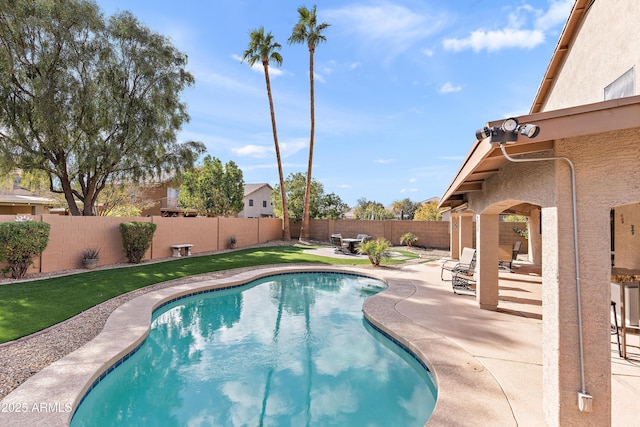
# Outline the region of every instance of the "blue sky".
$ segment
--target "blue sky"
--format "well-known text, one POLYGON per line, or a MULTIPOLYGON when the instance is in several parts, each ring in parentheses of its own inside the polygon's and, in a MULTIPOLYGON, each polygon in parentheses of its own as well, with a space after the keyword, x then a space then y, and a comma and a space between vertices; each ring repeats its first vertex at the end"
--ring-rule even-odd
POLYGON ((360 197, 386 204, 406 198, 419 201, 443 194, 474 141, 475 130, 489 121, 528 113, 574 0, 421 0, 367 1, 332 0, 304 3, 280 0, 183 0, 97 0, 106 15, 128 9, 146 26, 170 38, 189 58, 188 70, 195 76, 196 84, 183 93, 191 119, 180 134, 180 141, 195 140, 205 143, 208 153, 226 162, 233 159, 243 171, 245 183, 278 182, 266 87, 261 65, 251 68, 240 59, 249 42, 249 32, 263 25, 282 46, 283 66, 269 69, 284 173, 307 172, 309 136, 309 55, 306 46, 286 43, 298 18, 297 6, 317 7, 319 21, 331 24, 325 33, 327 42, 318 46, 315 56, 315 98, 316 124, 313 177, 323 184, 326 193, 335 193, 352 207, 360 197))

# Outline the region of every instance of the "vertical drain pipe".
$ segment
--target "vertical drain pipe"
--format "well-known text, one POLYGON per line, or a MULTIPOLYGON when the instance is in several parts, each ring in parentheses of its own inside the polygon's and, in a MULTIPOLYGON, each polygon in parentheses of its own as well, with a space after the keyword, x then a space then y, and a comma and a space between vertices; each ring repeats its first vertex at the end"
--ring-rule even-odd
POLYGON ((580 284, 579 254, 577 224, 575 170, 573 164, 569 158, 556 156, 543 158, 512 158, 506 151, 504 141, 500 145, 502 153, 507 160, 518 163, 557 160, 562 160, 566 161, 570 168, 572 189, 573 236, 573 240, 575 260, 575 269, 576 275, 575 279, 577 304, 579 347, 581 380, 581 389, 578 395, 578 406, 581 412, 591 412, 592 408, 592 396, 587 393, 585 382, 584 354, 581 301, 580 284))

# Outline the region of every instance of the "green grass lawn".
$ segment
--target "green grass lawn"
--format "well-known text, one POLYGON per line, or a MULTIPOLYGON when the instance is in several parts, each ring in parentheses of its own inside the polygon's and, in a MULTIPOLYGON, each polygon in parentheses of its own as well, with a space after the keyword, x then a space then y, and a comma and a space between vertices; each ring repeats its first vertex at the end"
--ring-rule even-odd
MULTIPOLYGON (((205 256, 196 256, 163 262, 112 269, 93 271, 48 279, 4 285, 0 285, 0 343, 11 341, 46 328, 69 318, 100 303, 127 292, 165 281, 206 273, 236 268, 275 264, 300 263, 341 264, 370 264, 366 258, 342 259, 306 254, 302 251, 311 247, 286 246, 255 248, 205 256)), ((393 250, 401 253, 403 257, 384 261, 385 264, 399 263, 418 256, 409 252, 393 250)))

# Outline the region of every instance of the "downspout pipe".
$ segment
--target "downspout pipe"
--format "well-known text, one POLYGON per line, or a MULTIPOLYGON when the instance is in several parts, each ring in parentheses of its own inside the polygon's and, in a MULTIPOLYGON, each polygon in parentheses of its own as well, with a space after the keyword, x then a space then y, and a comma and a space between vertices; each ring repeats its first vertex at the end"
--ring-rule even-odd
POLYGON ((581 377, 581 391, 579 395, 579 406, 581 411, 586 411, 590 410, 590 403, 584 404, 583 399, 591 400, 591 396, 586 392, 584 360, 583 327, 582 322, 582 310, 581 306, 579 253, 578 242, 577 219, 577 212, 575 174, 574 166, 569 158, 556 156, 541 158, 513 158, 506 152, 505 143, 500 143, 501 150, 505 158, 510 161, 518 163, 557 160, 563 160, 569 165, 571 174, 571 181, 573 224, 573 239, 575 262, 575 280, 577 304, 578 326, 580 363, 581 377), (588 405, 588 409, 584 406, 588 405))

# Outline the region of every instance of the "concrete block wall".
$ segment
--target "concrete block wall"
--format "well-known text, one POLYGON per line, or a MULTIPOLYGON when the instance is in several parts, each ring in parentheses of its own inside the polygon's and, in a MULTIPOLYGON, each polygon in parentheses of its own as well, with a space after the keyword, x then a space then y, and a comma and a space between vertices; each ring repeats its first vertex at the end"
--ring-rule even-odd
MULTIPOLYGON (((248 246, 282 238, 282 220, 275 218, 255 218, 251 219, 233 218, 209 218, 121 217, 83 217, 48 215, 30 216, 35 221, 43 221, 49 223, 51 227, 48 245, 27 273, 51 272, 82 268, 82 252, 88 248, 100 248, 100 258, 99 265, 107 265, 128 262, 123 249, 119 227, 120 223, 129 221, 152 222, 158 224, 151 246, 144 259, 168 258, 172 255, 171 244, 193 243, 192 254, 213 252, 227 248, 228 239, 232 234, 237 237, 237 247, 248 246)), ((0 215, 0 221, 14 221, 17 217, 13 215, 0 215)))

